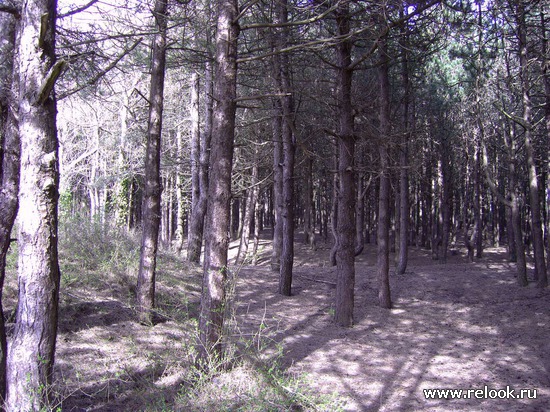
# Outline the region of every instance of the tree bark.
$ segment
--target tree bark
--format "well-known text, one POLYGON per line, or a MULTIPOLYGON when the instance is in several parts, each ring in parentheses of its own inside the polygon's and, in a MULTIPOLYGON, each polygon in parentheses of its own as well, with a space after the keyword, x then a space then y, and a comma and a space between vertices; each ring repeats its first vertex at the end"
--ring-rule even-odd
POLYGON ((378 70, 380 89, 380 141, 379 145, 380 165, 380 181, 378 215, 378 229, 377 238, 378 242, 377 261, 379 291, 378 293, 380 306, 388 309, 392 307, 389 279, 389 252, 390 206, 389 202, 390 188, 390 183, 389 158, 387 146, 390 132, 390 103, 389 66, 388 61, 386 39, 382 39, 379 47, 380 53, 380 64, 378 70))
POLYGON ((177 248, 178 253, 182 252, 184 244, 185 226, 185 203, 186 203, 184 191, 183 160, 184 162, 183 143, 183 138, 181 130, 181 126, 178 126, 176 132, 176 142, 178 165, 176 179, 176 201, 177 205, 176 216, 176 226, 177 248))
POLYGON ((232 163, 234 142, 236 102, 237 66, 237 47, 238 27, 237 23, 238 7, 236 0, 217 0, 218 8, 216 42, 216 73, 214 81, 212 141, 209 168, 208 202, 205 225, 205 247, 203 284, 199 325, 200 338, 199 361, 201 367, 208 368, 211 358, 219 359, 223 357, 222 334, 225 308, 229 237, 232 163))
MULTIPOLYGON (((283 153, 282 178, 282 207, 281 211, 282 225, 282 240, 280 262, 279 293, 286 296, 291 296, 291 290, 294 253, 294 173, 296 137, 294 133, 294 103, 291 84, 289 59, 287 54, 278 54, 275 58, 279 60, 278 66, 280 71, 278 89, 280 96, 280 105, 282 112, 281 132, 283 153)), ((287 0, 280 0, 276 6, 276 22, 283 25, 287 23, 288 17, 287 0)), ((282 27, 276 38, 276 49, 283 49, 288 42, 288 31, 287 27, 282 27)))
POLYGON ((338 156, 339 149, 338 140, 335 138, 334 145, 333 162, 332 193, 330 214, 328 213, 326 214, 330 216, 330 225, 331 231, 333 238, 333 244, 330 253, 330 266, 337 266, 337 259, 336 257, 338 249, 338 241, 337 226, 338 204, 338 196, 339 190, 338 186, 339 182, 338 168, 339 160, 339 154, 338 156))
MULTIPOLYGON (((549 141, 547 152, 547 159, 550 159, 550 64, 546 61, 543 60, 543 65, 542 69, 545 95, 545 119, 547 136, 546 137, 548 143, 549 141)), ((550 266, 550 161, 547 165, 546 200, 545 198, 547 216, 546 229, 547 238, 546 249, 546 253, 547 259, 546 263, 547 271, 550 266)), ((550 42, 548 32, 546 26, 544 4, 540 13, 541 19, 541 26, 543 41, 543 56, 550 56, 550 42)))
POLYGON ((207 207, 207 198, 209 182, 209 162, 211 146, 212 130, 213 93, 212 89, 213 85, 213 76, 212 61, 209 59, 206 64, 205 77, 205 89, 206 93, 205 100, 206 105, 204 130, 200 137, 200 162, 199 177, 200 195, 198 203, 196 207, 196 213, 193 212, 191 219, 197 221, 197 231, 198 233, 197 240, 198 248, 194 250, 198 253, 191 260, 199 264, 204 234, 204 226, 207 207))
POLYGON ((6 391, 6 367, 7 347, 6 334, 4 322, 2 300, 6 261, 11 239, 11 234, 17 213, 19 203, 18 194, 19 190, 21 146, 15 110, 16 110, 17 82, 14 78, 16 30, 16 20, 12 15, 5 13, 0 13, 0 50, 5 59, 0 65, 0 180, 1 184, 0 191, 0 399, 5 399, 6 391))
POLYGON ((167 0, 156 0, 153 14, 158 32, 153 38, 153 53, 151 65, 151 75, 150 102, 145 165, 145 186, 144 191, 143 230, 141 242, 140 261, 136 294, 140 322, 147 324, 152 324, 152 311, 155 305, 156 258, 158 246, 158 239, 161 215, 161 198, 160 157, 162 120, 166 60, 167 0))
POLYGON ((44 0, 24 2, 20 19, 18 63, 19 98, 19 129, 21 141, 21 164, 19 228, 18 232, 19 248, 18 277, 19 291, 15 331, 10 345, 7 362, 7 394, 5 409, 11 411, 41 410, 47 404, 48 388, 51 382, 55 351, 58 319, 59 277, 57 238, 59 183, 58 143, 56 127, 56 102, 53 87, 63 68, 64 61, 55 62, 55 40, 56 2, 44 0))
POLYGON ((481 147, 479 141, 476 146, 474 170, 474 232, 475 236, 474 243, 477 258, 482 258, 483 246, 483 233, 482 210, 481 177, 481 147))
POLYGON ((535 264, 535 271, 537 278, 537 286, 541 288, 548 286, 546 269, 544 241, 542 228, 539 192, 539 186, 535 161, 535 152, 532 140, 531 119, 532 104, 530 94, 530 84, 528 68, 529 61, 528 61, 527 38, 525 16, 526 12, 522 2, 518 2, 516 6, 518 30, 520 70, 523 110, 523 122, 526 126, 524 130, 524 142, 526 154, 529 182, 529 195, 531 210, 531 218, 532 236, 535 264))
POLYGON ((251 232, 251 225, 253 222, 255 213, 258 194, 258 159, 255 157, 252 172, 251 186, 247 190, 247 197, 243 223, 243 229, 241 235, 237 256, 235 260, 235 265, 240 265, 245 263, 248 251, 250 234, 251 232))
MULTIPOLYGON (((352 90, 352 79, 351 58, 352 44, 351 40, 343 40, 337 44, 338 66, 338 82, 337 97, 340 127, 338 139, 339 152, 338 171, 339 190, 338 195, 337 230, 337 250, 336 254, 337 268, 336 298, 335 307, 335 321, 339 326, 349 327, 353 325, 354 292, 355 282, 355 214, 354 159, 355 145, 353 112, 351 96, 352 90)), ((339 36, 346 37, 350 30, 350 12, 348 3, 341 4, 335 13, 339 36)))
MULTIPOLYGON (((280 272, 280 261, 282 246, 283 229, 282 220, 282 188, 283 184, 282 171, 282 165, 283 161, 282 156, 283 151, 282 146, 282 137, 281 133, 282 127, 282 110, 280 106, 280 102, 278 100, 274 102, 274 114, 272 123, 273 133, 273 173, 273 210, 274 214, 273 227, 272 258, 271 256, 271 270, 275 272, 280 272)), ((279 75, 278 65, 274 63, 276 67, 274 70, 275 72, 276 82, 279 75)))
POLYGON ((411 137, 410 126, 410 103, 411 93, 409 73, 408 51, 408 43, 409 35, 407 23, 404 23, 401 32, 405 43, 402 49, 403 55, 403 59, 401 76, 404 91, 403 104, 403 119, 404 131, 399 150, 399 197, 399 210, 395 212, 399 214, 399 226, 398 255, 396 267, 396 274, 405 274, 408 261, 408 243, 409 221, 409 198, 408 143, 411 137))
POLYGON ((304 241, 312 250, 316 251, 314 220, 315 213, 313 207, 313 157, 308 157, 305 162, 305 177, 304 175, 305 183, 304 208, 304 241))
POLYGON ((190 107, 191 117, 191 138, 190 142, 191 150, 190 158, 191 164, 191 211, 188 234, 188 240, 187 261, 199 264, 200 260, 203 234, 204 211, 203 207, 206 203, 203 195, 201 200, 201 193, 205 193, 205 188, 201 187, 201 172, 203 174, 201 162, 201 154, 203 150, 201 146, 201 139, 199 129, 199 78, 196 73, 192 75, 191 84, 191 103, 190 107))

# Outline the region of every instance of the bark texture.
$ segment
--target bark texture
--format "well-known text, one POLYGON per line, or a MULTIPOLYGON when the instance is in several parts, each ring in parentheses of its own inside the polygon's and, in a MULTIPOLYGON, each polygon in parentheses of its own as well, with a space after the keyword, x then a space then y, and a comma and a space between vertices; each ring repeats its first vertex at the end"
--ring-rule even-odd
POLYGON ((519 48, 520 72, 523 106, 523 121, 525 126, 524 139, 529 181, 529 197, 531 209, 531 222, 536 278, 538 287, 546 287, 548 283, 547 279, 544 242, 541 218, 541 213, 539 193, 539 186, 535 161, 535 150, 533 145, 531 125, 532 109, 532 104, 530 94, 531 84, 529 78, 529 72, 528 67, 529 63, 528 54, 525 16, 526 12, 522 2, 518 2, 516 8, 517 16, 519 48))
POLYGON ((390 218, 390 205, 389 201, 390 193, 390 187, 389 156, 387 146, 390 129, 390 112, 389 67, 386 46, 386 40, 382 39, 380 46, 380 64, 378 69, 380 89, 380 134, 381 140, 379 144, 380 166, 380 176, 378 210, 378 229, 377 238, 378 242, 377 259, 377 264, 379 288, 379 303, 382 308, 392 308, 389 279, 389 240, 390 218))
POLYGON ((19 228, 18 232, 19 248, 18 277, 19 292, 15 332, 9 349, 7 365, 7 397, 5 406, 8 411, 22 411, 39 410, 47 404, 48 388, 52 377, 58 322, 59 274, 57 246, 57 215, 59 174, 58 169, 58 144, 56 126, 56 104, 53 86, 63 67, 63 62, 55 63, 55 37, 56 1, 35 0, 24 3, 21 13, 19 36, 18 66, 19 86, 19 127, 21 142, 21 170, 19 228))
MULTIPOLYGON (((282 128, 282 110, 278 99, 274 104, 272 125, 273 133, 273 210, 274 214, 273 227, 273 237, 271 263, 271 270, 275 272, 280 272, 280 259, 282 247, 283 226, 282 223, 282 183, 283 179, 282 170, 283 160, 282 156, 283 150, 281 130, 282 128)), ((279 75, 278 65, 274 63, 274 67, 275 76, 278 77, 279 75)))
POLYGON ((2 295, 5 276, 6 257, 10 246, 12 231, 18 208, 18 198, 20 171, 20 142, 15 110, 17 92, 14 87, 16 82, 12 82, 14 68, 16 20, 12 15, 0 13, 0 50, 5 59, 0 65, 0 198, 0 395, 1 399, 5 399, 6 385, 6 368, 7 346, 3 314, 2 295))
POLYGON ((205 184, 204 172, 201 162, 201 155, 202 151, 199 128, 199 78, 197 74, 192 75, 191 100, 191 105, 190 109, 191 117, 191 142, 190 140, 191 152, 190 160, 191 162, 191 213, 188 234, 188 244, 187 257, 188 261, 195 263, 200 263, 203 234, 204 215, 206 202, 205 193, 206 187, 202 187, 200 183, 205 184))
POLYGON ((248 254, 250 234, 255 215, 259 189, 258 182, 258 160, 255 156, 252 172, 251 187, 247 188, 247 193, 245 211, 243 221, 243 229, 241 234, 237 256, 235 260, 235 265, 240 265, 245 263, 248 254))
MULTIPOLYGON (((279 293, 286 296, 291 296, 291 290, 294 254, 294 173, 296 137, 294 131, 294 102, 292 94, 289 59, 287 54, 283 53, 275 56, 279 72, 278 81, 279 79, 278 89, 280 96, 280 105, 282 117, 281 127, 282 147, 282 194, 281 205, 282 238, 280 262, 279 293)), ((283 25, 288 22, 288 5, 287 0, 281 0, 276 7, 276 23, 283 25)), ((282 27, 276 37, 276 49, 282 49, 288 44, 288 28, 282 27)))
MULTIPOLYGON (((340 129, 338 139, 339 150, 338 173, 339 188, 338 197, 337 226, 337 250, 336 254, 337 268, 336 300, 335 309, 335 320, 338 325, 348 327, 353 325, 354 292, 355 282, 355 212, 354 163, 355 142, 353 126, 353 116, 351 96, 352 82, 351 56, 352 44, 350 40, 346 40, 339 43, 337 47, 338 60, 338 93, 337 98, 339 110, 340 129)), ((347 36, 350 30, 349 5, 343 3, 336 12, 336 20, 338 27, 338 34, 343 37, 347 36)))
POLYGON ((143 230, 141 244, 140 262, 136 295, 140 321, 147 324, 152 323, 152 311, 155 305, 155 291, 156 261, 161 215, 161 198, 160 157, 162 120, 164 93, 164 84, 166 60, 167 0, 156 0, 154 11, 155 24, 158 31, 153 40, 153 54, 151 66, 151 75, 150 102, 146 154, 145 165, 145 177, 143 221, 143 230))
POLYGON ((403 107, 403 121, 404 131, 399 150, 399 208, 397 212, 399 215, 399 226, 398 231, 399 235, 398 244, 398 251, 396 269, 396 274, 404 274, 408 263, 409 212, 410 212, 409 199, 408 142, 411 137, 410 105, 411 95, 411 88, 409 74, 408 50, 409 30, 407 24, 404 24, 401 33, 404 41, 403 52, 403 59, 401 77, 404 90, 403 107))
POLYGON ((216 74, 214 78, 214 102, 213 113, 212 146, 210 157, 210 183, 208 189, 208 202, 205 226, 205 248, 203 282, 199 327, 200 332, 199 361, 202 367, 208 367, 209 359, 222 357, 222 333, 224 318, 225 296, 227 274, 230 216, 231 182, 235 124, 237 65, 237 47, 238 27, 236 23, 238 8, 236 0, 218 0, 217 32, 216 37, 216 74))

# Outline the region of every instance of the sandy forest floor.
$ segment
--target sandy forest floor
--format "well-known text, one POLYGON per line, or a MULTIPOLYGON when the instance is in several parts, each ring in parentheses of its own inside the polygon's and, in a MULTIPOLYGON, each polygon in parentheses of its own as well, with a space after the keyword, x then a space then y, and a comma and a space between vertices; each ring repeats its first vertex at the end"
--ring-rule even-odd
MULTIPOLYGON (((507 262, 504 249, 486 249, 484 259, 469 264, 460 249, 443 265, 431 260, 428 252, 412 247, 408 270, 403 276, 390 276, 394 310, 384 310, 377 306, 374 246, 367 246, 356 265, 355 326, 347 330, 332 324, 336 269, 328 265, 329 247, 321 243, 316 253, 297 242, 292 298, 277 295, 277 275, 270 271, 264 258, 259 265, 239 268, 236 289, 235 320, 240 338, 250 337, 249 345, 262 346, 263 361, 280 363, 280 368, 290 376, 295 376, 316 395, 327 395, 331 403, 325 410, 367 411, 550 411, 550 290, 516 286, 513 265, 507 262), (433 388, 513 389, 536 389, 536 399, 457 399, 425 400, 423 389, 433 388)), ((91 270, 67 266, 61 298, 61 315, 56 364, 56 390, 63 402, 62 411, 234 410, 300 410, 275 403, 249 408, 236 406, 244 403, 228 403, 227 398, 237 396, 221 375, 202 387, 203 395, 190 383, 188 370, 200 295, 200 269, 187 266, 177 257, 168 254, 159 260, 158 306, 164 317, 154 327, 137 324, 133 307, 133 270, 130 264, 126 274, 101 280, 101 267, 91 270), (226 388, 225 393, 211 389, 217 386, 226 388)), ((248 385, 246 372, 228 378, 233 384, 248 385)), ((269 243, 264 243, 263 256, 269 256, 269 243)))

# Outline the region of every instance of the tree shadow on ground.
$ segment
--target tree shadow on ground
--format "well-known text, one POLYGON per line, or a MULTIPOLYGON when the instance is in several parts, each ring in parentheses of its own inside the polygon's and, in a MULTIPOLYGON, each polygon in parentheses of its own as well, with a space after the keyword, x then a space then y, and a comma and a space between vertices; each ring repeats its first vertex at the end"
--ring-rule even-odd
MULTIPOLYGON (((357 266, 355 325, 352 329, 339 328, 332 323, 333 287, 320 281, 335 282, 335 270, 313 261, 296 269, 293 286, 300 290, 299 294, 286 298, 276 295, 277 276, 266 268, 248 267, 242 270, 239 296, 241 328, 254 335, 263 323, 273 329, 271 339, 284 345, 282 364, 292 373, 306 372, 319 390, 327 393, 336 392, 348 399, 347 410, 370 411, 438 411, 467 410, 484 411, 507 410, 546 410, 550 409, 549 372, 550 346, 545 342, 550 333, 550 295, 547 290, 516 287, 513 266, 509 264, 503 251, 487 251, 486 258, 467 264, 464 253, 453 256, 450 263, 441 266, 413 255, 412 264, 405 276, 392 276, 392 290, 395 308, 390 311, 376 307, 376 281, 375 268, 368 264, 373 253, 372 247, 357 266), (436 388, 482 389, 504 389, 508 386, 513 389, 538 389, 537 399, 464 399, 426 400, 423 389, 436 388)), ((269 329, 264 327, 262 331, 267 337, 269 329)))

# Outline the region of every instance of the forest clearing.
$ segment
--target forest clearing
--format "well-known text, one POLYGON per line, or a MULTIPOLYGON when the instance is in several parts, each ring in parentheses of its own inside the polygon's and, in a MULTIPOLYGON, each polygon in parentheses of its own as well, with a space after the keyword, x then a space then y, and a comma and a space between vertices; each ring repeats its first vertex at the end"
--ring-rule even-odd
POLYGON ((537 0, 0 0, 0 315, 0 408, 6 412, 87 411, 549 411, 550 369, 548 272, 550 259, 550 1, 537 0))
MULTIPOLYGON (((135 263, 123 260, 136 255, 136 243, 116 238, 87 251, 88 257, 79 255, 85 245, 72 242, 62 254, 62 290, 54 392, 64 411, 339 411, 546 411, 550 406, 549 360, 550 356, 550 292, 533 287, 517 288, 513 265, 508 262, 503 248, 487 248, 484 258, 470 264, 461 248, 444 265, 432 260, 429 251, 411 248, 410 266, 405 274, 391 277, 395 304, 391 312, 377 306, 374 245, 367 245, 365 252, 357 258, 355 326, 345 330, 333 324, 335 271, 329 264, 329 248, 321 242, 316 252, 297 241, 295 281, 291 298, 276 294, 278 276, 267 267, 270 245, 265 238, 258 266, 231 267, 236 279, 230 342, 239 342, 236 369, 221 373, 211 381, 197 382, 193 376, 192 357, 200 298, 201 269, 181 263, 182 259, 166 249, 160 253, 158 287, 158 322, 152 328, 140 324, 134 307, 135 263), (421 390, 432 388, 484 388, 537 389, 536 400, 469 399, 426 400, 421 390)), ((13 270, 8 276, 6 308, 13 306, 13 270)), ((236 243, 231 244, 234 257, 236 243)))

